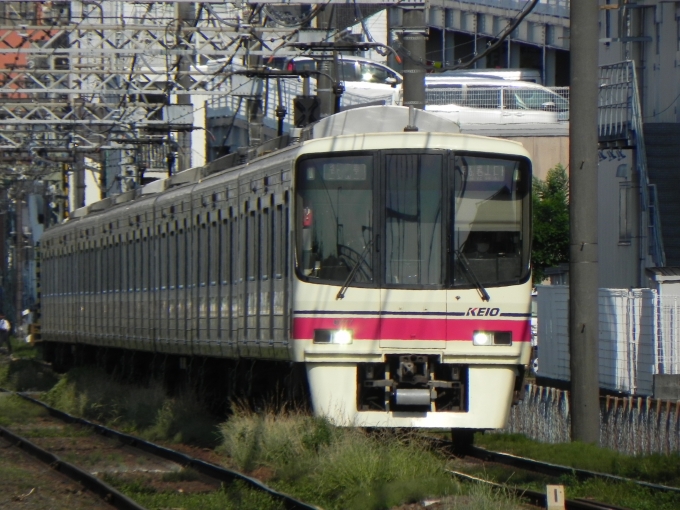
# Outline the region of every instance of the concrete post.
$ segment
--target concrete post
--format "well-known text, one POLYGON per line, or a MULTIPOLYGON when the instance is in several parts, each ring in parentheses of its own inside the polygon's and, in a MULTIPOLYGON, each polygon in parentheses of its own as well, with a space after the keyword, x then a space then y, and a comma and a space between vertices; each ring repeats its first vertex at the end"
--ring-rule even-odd
POLYGON ((403 15, 403 28, 402 43, 405 51, 403 71, 404 80, 403 85, 403 106, 424 109, 425 103, 425 30, 426 32, 424 6, 404 8, 403 15))
POLYGON ((598 211, 597 198, 598 142, 597 119, 598 93, 598 3, 591 0, 571 0, 570 14, 571 24, 570 49, 571 53, 570 130, 570 314, 569 324, 570 346, 572 440, 599 444, 599 361, 598 357, 599 337, 598 276, 598 211))
MULTIPOLYGON (((191 160, 192 150, 192 131, 180 131, 178 134, 178 145, 177 170, 180 171, 191 168, 192 164, 191 160)), ((196 11, 194 3, 177 3, 177 19, 179 24, 182 28, 191 26, 195 23, 196 11)), ((179 57, 178 74, 178 81, 184 90, 191 85, 191 78, 189 74, 193 62, 191 56, 184 55, 179 57)), ((177 104, 184 105, 192 105, 191 96, 187 94, 182 94, 177 96, 177 104)), ((189 49, 189 44, 180 44, 181 49, 189 49)))
POLYGON ((334 113, 334 96, 333 92, 334 66, 334 62, 330 60, 324 55, 323 59, 319 62, 319 70, 323 73, 318 75, 317 82, 317 94, 319 98, 320 110, 320 117, 323 118, 330 116, 334 113))

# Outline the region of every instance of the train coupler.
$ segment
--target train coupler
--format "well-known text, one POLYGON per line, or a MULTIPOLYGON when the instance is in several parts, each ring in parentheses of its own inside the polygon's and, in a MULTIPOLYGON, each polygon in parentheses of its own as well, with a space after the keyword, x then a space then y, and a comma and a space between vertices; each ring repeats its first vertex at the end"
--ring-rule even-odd
POLYGON ((407 355, 388 355, 384 363, 367 363, 358 365, 358 409, 362 411, 402 411, 463 412, 467 411, 467 365, 441 363, 438 356, 413 354, 407 355))

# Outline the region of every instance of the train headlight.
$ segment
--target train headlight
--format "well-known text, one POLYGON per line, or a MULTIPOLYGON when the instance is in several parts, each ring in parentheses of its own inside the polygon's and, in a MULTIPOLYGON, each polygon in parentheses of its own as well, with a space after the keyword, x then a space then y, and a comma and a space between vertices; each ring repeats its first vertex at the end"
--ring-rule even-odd
POLYGON ((473 345, 478 346, 503 345, 512 345, 512 336, 511 332, 498 332, 478 331, 473 332, 473 345))
POLYGON ((492 345, 493 341, 493 333, 478 331, 473 333, 473 345, 479 346, 483 346, 492 345))
POLYGON ((329 344, 351 344, 353 341, 352 331, 344 329, 336 330, 320 329, 316 329, 314 333, 314 343, 329 344))

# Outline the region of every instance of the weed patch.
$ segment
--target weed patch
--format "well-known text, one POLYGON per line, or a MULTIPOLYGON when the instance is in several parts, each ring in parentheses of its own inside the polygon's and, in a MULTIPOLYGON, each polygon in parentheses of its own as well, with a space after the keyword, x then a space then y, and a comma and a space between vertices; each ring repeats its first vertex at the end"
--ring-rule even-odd
MULTIPOLYGON (((582 469, 605 473, 654 483, 680 487, 680 457, 677 453, 665 455, 630 456, 592 445, 577 442, 558 444, 539 443, 517 434, 476 434, 474 443, 489 449, 582 469)), ((639 510, 672 510, 680 508, 680 497, 676 494, 648 490, 631 483, 613 483, 595 479, 581 481, 573 476, 563 476, 560 481, 565 487, 567 498, 590 498, 618 506, 639 510)))
POLYGON ((150 440, 166 440, 196 444, 203 446, 215 445, 217 440, 217 423, 190 394, 185 394, 175 398, 167 398, 160 382, 153 382, 144 387, 118 382, 101 370, 87 367, 75 369, 64 375, 59 381, 45 396, 45 401, 49 404, 71 414, 104 423, 132 433, 136 433, 150 440))
MULTIPOLYGON (((297 413, 250 413, 242 409, 237 411, 221 427, 223 441, 218 450, 228 456, 236 468, 248 472, 265 470, 270 474, 268 483, 280 490, 327 509, 383 509, 436 497, 440 498, 460 494, 460 485, 445 472, 447 461, 410 433, 387 431, 369 433, 360 429, 334 427, 326 420, 297 413)), ((513 503, 504 497, 491 494, 484 496, 508 506, 481 506, 478 508, 514 508, 513 503)))
POLYGON ((117 476, 105 475, 104 480, 143 506, 149 508, 180 508, 188 510, 284 510, 283 504, 275 500, 271 496, 254 490, 239 482, 212 491, 199 493, 186 493, 175 490, 171 491, 159 490, 146 482, 138 480, 129 481, 117 476))
POLYGON ((539 443, 518 434, 476 434, 475 443, 488 449, 505 452, 577 468, 616 475, 650 482, 680 487, 680 455, 676 453, 665 455, 656 454, 641 456, 634 456, 622 454, 612 450, 578 442, 554 444, 539 443))
POLYGON ((47 411, 24 400, 17 396, 10 393, 0 393, 0 426, 9 426, 13 424, 17 424, 24 423, 39 416, 47 416, 47 411))

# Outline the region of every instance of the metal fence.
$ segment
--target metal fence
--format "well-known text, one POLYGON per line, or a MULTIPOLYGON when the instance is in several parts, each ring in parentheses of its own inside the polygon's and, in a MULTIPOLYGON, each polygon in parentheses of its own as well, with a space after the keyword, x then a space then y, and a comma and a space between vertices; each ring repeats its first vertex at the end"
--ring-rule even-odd
POLYGON ((525 109, 547 111, 560 111, 569 112, 569 87, 542 88, 478 87, 466 85, 447 86, 432 86, 426 88, 426 105, 456 105, 473 108, 494 109, 525 109))
MULTIPOLYGON (((658 453, 667 454, 680 451, 680 403, 639 397, 616 397, 609 396, 600 398, 600 445, 630 455, 658 453)), ((523 434, 537 441, 549 443, 570 442, 571 417, 569 411, 569 392, 547 387, 528 384, 525 389, 522 401, 511 409, 509 422, 503 432, 523 434)))
MULTIPOLYGON (((642 396, 653 396, 654 376, 658 374, 680 374, 680 298, 676 296, 661 295, 654 289, 599 289, 599 379, 601 388, 642 396)), ((538 377, 566 381, 570 380, 570 361, 568 337, 568 310, 569 288, 565 286, 538 286, 538 377)))

